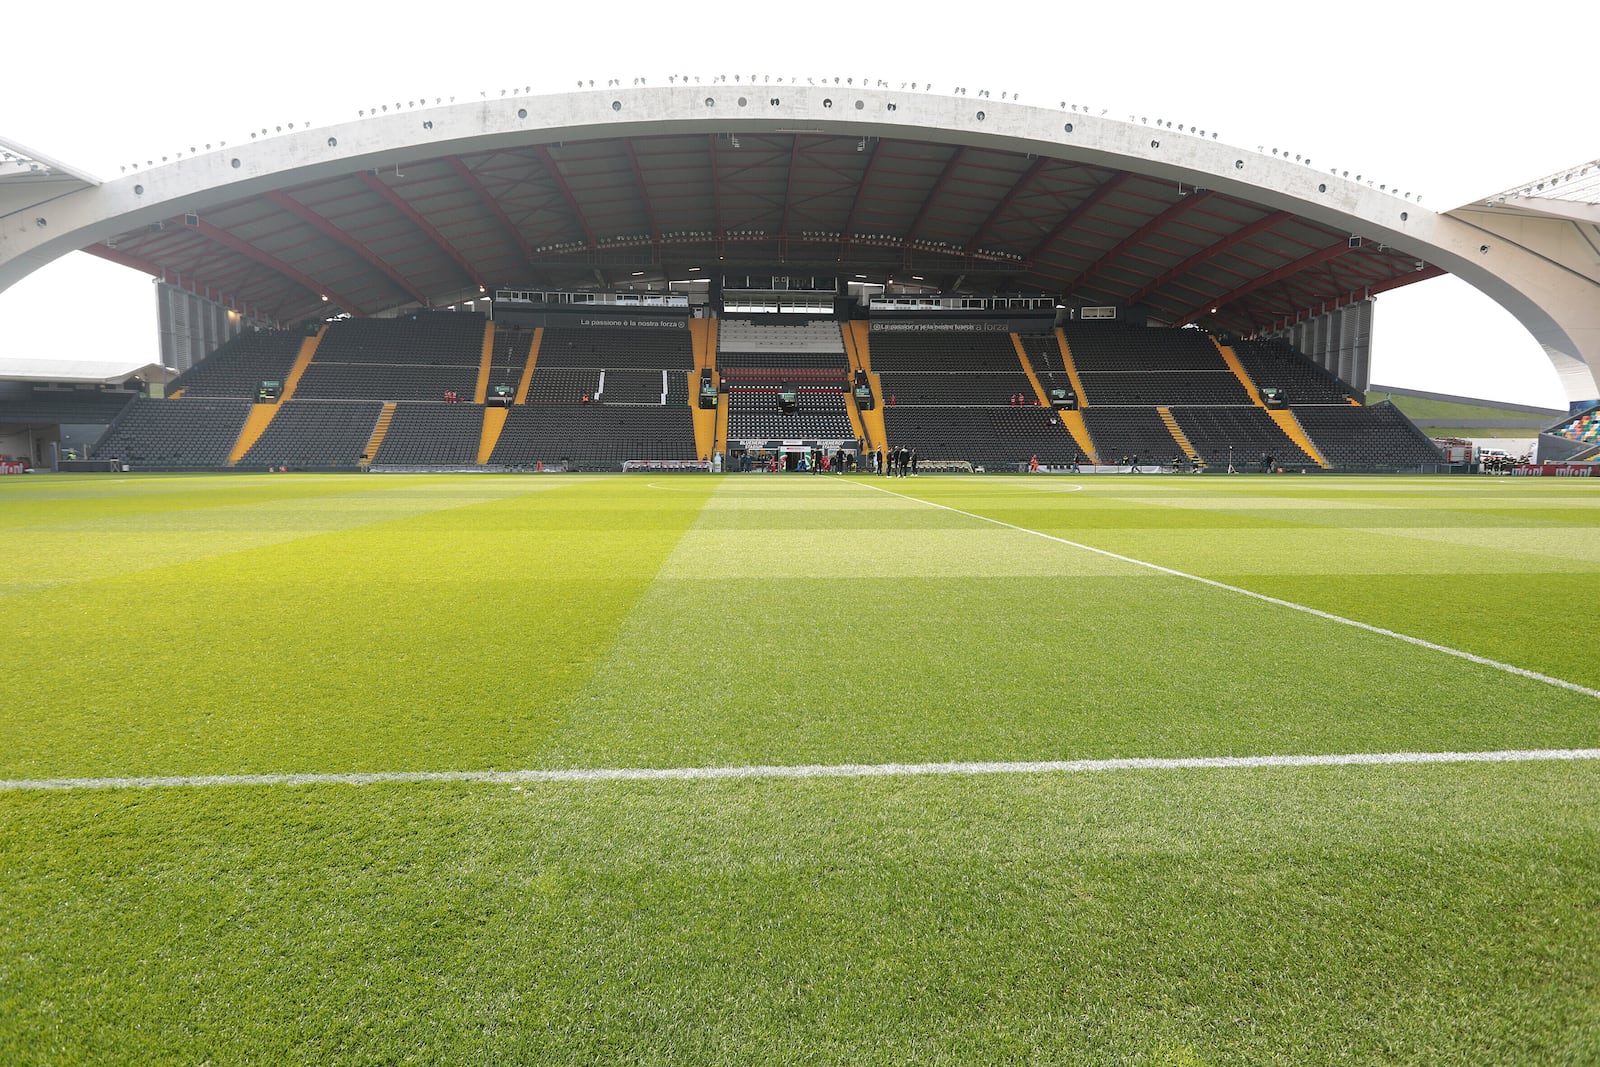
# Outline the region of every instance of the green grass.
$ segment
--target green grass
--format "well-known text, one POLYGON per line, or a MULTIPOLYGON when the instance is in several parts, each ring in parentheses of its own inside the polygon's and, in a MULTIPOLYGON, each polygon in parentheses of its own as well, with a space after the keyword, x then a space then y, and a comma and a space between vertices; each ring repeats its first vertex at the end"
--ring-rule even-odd
MULTIPOLYGON (((1600 1061, 1600 763, 1584 762, 863 779, 269 787, 0 793, 0 1062, 791 1062, 1464 1063, 1600 1061)), ((0 597, 12 622, 0 675, 0 779, 82 776, 915 762, 1600 746, 1600 700, 1063 543, 1072 542, 1309 606, 1599 689, 1594 616, 1600 592, 1600 488, 1568 481, 1312 478, 917 478, 758 477, 43 477, 0 480, 0 597)))
POLYGON ((1412 418, 1442 419, 1455 417, 1478 420, 1506 417, 1519 421, 1539 418, 1538 413, 1505 408, 1489 404, 1470 404, 1419 397, 1395 394, 1374 390, 1367 394, 1366 403, 1373 404, 1386 400, 1412 418))

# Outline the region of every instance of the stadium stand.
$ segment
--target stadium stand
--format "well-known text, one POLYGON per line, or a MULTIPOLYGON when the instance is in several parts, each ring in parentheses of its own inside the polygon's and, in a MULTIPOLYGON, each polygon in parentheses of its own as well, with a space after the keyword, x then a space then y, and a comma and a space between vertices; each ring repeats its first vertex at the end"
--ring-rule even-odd
POLYGON ((873 368, 879 375, 884 399, 883 415, 888 442, 897 447, 916 447, 920 456, 935 463, 962 459, 989 470, 1014 470, 1037 453, 1041 464, 1070 464, 1078 449, 1053 412, 1038 406, 1039 397, 1020 360, 1011 333, 880 332, 871 334, 870 349, 873 368))
POLYGON ((546 329, 541 345, 535 379, 548 367, 592 368, 598 370, 621 369, 642 369, 690 371, 694 366, 691 340, 688 330, 614 327, 559 327, 546 329))
POLYGON ((1180 448, 1154 407, 1094 407, 1083 410, 1084 420, 1101 461, 1106 464, 1121 465, 1137 457, 1146 462, 1168 462, 1180 448))
POLYGON ((1574 441, 1589 444, 1600 443, 1600 408, 1592 408, 1575 416, 1550 432, 1574 441))
POLYGON ((602 371, 598 368, 548 367, 541 356, 526 400, 530 404, 580 404, 586 395, 592 400, 598 392, 602 371))
POLYGON ((681 386, 686 380, 685 374, 673 371, 657 370, 619 369, 604 372, 597 384, 597 395, 606 404, 628 404, 661 405, 666 403, 671 383, 674 379, 681 386))
POLYGON ((1313 442, 1335 469, 1379 471, 1430 471, 1443 460, 1440 452, 1427 437, 1390 403, 1383 402, 1366 407, 1338 406, 1294 407, 1295 414, 1313 442))
POLYGON ((933 464, 960 459, 989 471, 1014 471, 1022 468, 1035 455, 1042 466, 1067 466, 1084 460, 1072 437, 1057 423, 1050 423, 1055 413, 1043 408, 993 407, 937 408, 896 406, 884 409, 885 426, 890 442, 897 447, 916 447, 920 458, 933 464))
POLYGON ((473 394, 478 374, 477 366, 453 365, 441 366, 420 364, 340 363, 328 361, 320 351, 300 378, 296 399, 341 400, 369 399, 425 401, 442 399, 447 391, 470 398, 473 394))
POLYGON ((1289 438, 1264 409, 1253 407, 1186 407, 1173 410, 1173 415, 1192 447, 1208 465, 1224 469, 1230 461, 1242 468, 1256 469, 1262 455, 1272 456, 1278 466, 1314 469, 1318 467, 1316 461, 1289 438))
POLYGON ((855 434, 846 409, 842 383, 827 385, 794 385, 798 408, 793 412, 784 412, 778 407, 779 385, 768 383, 754 384, 731 377, 724 371, 724 381, 728 382, 728 439, 750 442, 788 441, 793 442, 833 442, 853 439, 855 434))
POLYGON ((188 398, 176 401, 135 398, 108 428, 90 452, 94 459, 118 459, 140 470, 171 471, 225 468, 232 447, 251 409, 251 401, 237 398, 188 398))
POLYGON ((1283 340, 1239 341, 1231 345, 1254 384, 1259 388, 1277 388, 1286 391, 1291 406, 1320 404, 1349 405, 1352 399, 1359 399, 1357 393, 1336 377, 1298 353, 1283 340))
POLYGON ((248 331, 222 345, 208 357, 185 372, 167 387, 169 394, 180 392, 187 398, 212 397, 228 397, 254 400, 262 381, 286 379, 293 365, 303 339, 303 334, 282 331, 248 331))
POLYGON ((435 402, 400 402, 372 462, 389 465, 470 465, 475 463, 483 419, 483 408, 475 404, 435 402))
POLYGON ((579 406, 513 407, 490 458, 491 465, 530 470, 537 465, 579 471, 617 471, 626 460, 696 460, 692 415, 686 404, 666 406, 579 406))
POLYGON ((730 319, 718 324, 718 368, 727 391, 727 439, 758 445, 770 442, 829 443, 856 439, 846 400, 849 365, 838 323, 828 320, 813 320, 797 324, 730 319), (786 386, 796 394, 796 411, 781 411, 778 395, 786 386))
MULTIPOLYGON (((288 379, 305 331, 255 331, 235 339, 181 378, 184 399, 130 403, 91 455, 122 458, 145 469, 217 469, 248 445, 239 465, 351 470, 364 465, 472 465, 492 442, 489 465, 612 471, 628 459, 697 460, 689 387, 694 358, 690 331, 674 328, 546 326, 525 404, 513 406, 498 437, 488 433, 476 386, 520 382, 534 334, 509 326, 495 330, 487 376, 483 372, 486 320, 476 314, 431 312, 396 319, 332 321, 290 399, 271 410, 250 404, 262 380, 288 379), (386 403, 393 417, 374 433, 386 403)), ((1359 407, 1347 386, 1278 341, 1243 341, 1221 348, 1204 332, 1073 322, 1062 327, 1081 385, 1081 426, 1102 462, 1114 465, 1125 457, 1165 465, 1187 451, 1215 469, 1255 470, 1264 453, 1286 468, 1319 466, 1289 435, 1301 432, 1334 470, 1423 470, 1442 460, 1434 446, 1392 406, 1359 407), (1292 416, 1264 410, 1257 395, 1264 387, 1286 390, 1292 416)), ((870 357, 881 387, 883 425, 890 445, 916 448, 927 461, 966 462, 992 470, 1013 470, 1034 456, 1046 467, 1082 462, 1082 449, 1055 411, 1038 406, 1040 388, 1075 388, 1054 333, 918 331, 871 333, 870 357)), ((832 446, 859 437, 849 398, 852 372, 837 320, 727 320, 719 324, 717 358, 729 442, 757 447, 776 441, 832 446), (797 411, 781 412, 777 394, 785 387, 795 394, 797 411)), ((1570 433, 1596 435, 1593 413, 1570 422, 1570 433)))
POLYGON ((1209 334, 1196 330, 1161 330, 1113 325, 1073 323, 1063 329, 1085 394, 1081 399, 1085 406, 1251 405, 1255 402, 1223 359, 1209 334))
POLYGON ((357 469, 383 406, 380 401, 334 401, 297 398, 284 403, 272 423, 240 461, 240 467, 285 466, 297 470, 328 470, 357 469))
MULTIPOLYGON (((725 358, 730 356, 795 355, 838 356, 837 360, 818 362, 818 366, 831 366, 844 363, 845 350, 838 323, 830 319, 812 319, 797 323, 758 323, 745 319, 726 318, 719 321, 718 342, 719 354, 725 358)), ((739 360, 740 365, 756 365, 754 360, 739 360)), ((786 365, 807 365, 786 360, 786 365)))
POLYGON ((480 361, 486 318, 475 313, 459 312, 425 312, 392 319, 348 319, 334 323, 319 346, 316 363, 407 365, 455 365, 476 369, 480 361))

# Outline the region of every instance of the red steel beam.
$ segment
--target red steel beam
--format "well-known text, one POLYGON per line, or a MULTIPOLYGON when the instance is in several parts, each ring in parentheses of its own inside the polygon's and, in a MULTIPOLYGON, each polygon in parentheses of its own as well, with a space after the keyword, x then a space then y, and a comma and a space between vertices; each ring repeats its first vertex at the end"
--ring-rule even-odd
POLYGON ((282 192, 273 190, 264 194, 265 199, 299 218, 342 246, 353 252, 370 265, 385 275, 420 305, 427 306, 430 302, 400 272, 376 254, 364 244, 317 212, 282 192))
POLYGON ((977 228, 963 249, 963 254, 972 255, 988 230, 1003 213, 1010 208, 1017 198, 1030 184, 1049 161, 1046 157, 1040 157, 1033 162, 1002 197, 988 216, 977 228))
POLYGON ((325 297, 354 316, 364 316, 364 312, 355 301, 332 291, 318 281, 272 255, 202 219, 193 229, 209 239, 295 282, 319 297, 325 297))
POLYGON ((482 284, 477 271, 464 255, 395 190, 375 175, 364 172, 356 176, 369 188, 397 210, 460 266, 471 282, 476 285, 482 284))
POLYGON ((1352 304, 1367 297, 1447 274, 1443 268, 1430 264, 1425 264, 1422 269, 1351 290, 1325 302, 1320 302, 1316 308, 1305 308, 1294 316, 1286 316, 1274 319, 1268 328, 1275 329, 1284 328, 1299 320, 1301 315, 1311 316, 1352 304))
POLYGON ((908 244, 919 237, 923 225, 931 208, 951 179, 955 171, 965 159, 968 149, 962 146, 949 158, 934 184, 924 198, 916 216, 905 231, 905 240, 908 244))
POLYGON ((653 242, 659 248, 661 241, 661 233, 650 196, 634 146, 634 138, 625 138, 623 143, 626 150, 638 189, 640 204, 645 214, 653 242))
POLYGON ((1064 214, 1058 222, 1024 257, 1025 262, 1032 262, 1041 252, 1118 190, 1131 179, 1132 175, 1127 172, 1118 172, 1091 193, 1076 207, 1064 214))
POLYGON ((1182 327, 1192 323, 1212 307, 1221 307, 1247 294, 1271 285, 1317 265, 1347 254, 1352 251, 1349 240, 1342 240, 1337 243, 1318 250, 1289 263, 1268 274, 1254 279, 1189 311, 1174 321, 1173 326, 1182 327))
POLYGON ((841 243, 848 241, 853 236, 857 215, 868 187, 884 141, 880 138, 874 141, 865 167, 861 177, 855 188, 855 194, 844 226, 840 235, 841 243))
POLYGON ((1127 304, 1138 304, 1162 286, 1192 270, 1195 266, 1272 228, 1295 217, 1291 212, 1281 211, 1266 216, 1201 250, 1157 278, 1152 280, 1126 300, 1127 304))
POLYGON ((586 218, 573 192, 561 173, 547 145, 535 146, 535 153, 542 161, 550 178, 566 202, 573 219, 583 233, 587 248, 592 249, 597 248, 597 242, 586 218))
POLYGON ((80 250, 110 262, 146 273, 158 278, 164 278, 167 270, 153 262, 132 255, 126 252, 112 248, 104 244, 94 244, 80 250))
POLYGON ((232 295, 202 284, 189 277, 174 274, 158 264, 110 247, 104 244, 94 244, 80 250, 113 263, 152 275, 166 284, 181 288, 220 304, 225 304, 245 317, 260 321, 274 321, 272 316, 262 314, 258 309, 232 295))
POLYGON ((778 238, 782 240, 787 239, 789 216, 792 203, 794 179, 800 156, 801 134, 792 134, 790 157, 783 198, 783 206, 778 229, 778 238))
POLYGON ((533 256, 532 247, 519 227, 514 224, 496 199, 488 191, 476 174, 458 156, 450 156, 447 161, 453 170, 474 193, 488 210, 495 216, 506 235, 514 240, 524 261, 531 260, 533 256))
POLYGON ((1099 273, 1129 250, 1143 243, 1148 237, 1215 194, 1209 191, 1180 198, 1097 259, 1062 289, 1062 297, 1067 296, 1099 273))
POLYGON ((708 134, 710 164, 712 183, 713 211, 713 230, 714 238, 719 247, 724 239, 721 181, 717 144, 718 134, 708 134))

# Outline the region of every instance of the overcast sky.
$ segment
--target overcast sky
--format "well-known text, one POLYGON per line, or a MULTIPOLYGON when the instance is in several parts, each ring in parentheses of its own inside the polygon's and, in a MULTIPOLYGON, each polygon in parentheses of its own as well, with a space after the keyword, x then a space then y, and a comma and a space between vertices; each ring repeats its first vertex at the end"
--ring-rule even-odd
MULTIPOLYGON (((1423 206, 1442 211, 1600 155, 1592 114, 1591 7, 1559 2, 1525 12, 1403 2, 1355 6, 1270 3, 1087 5, 1052 3, 878 5, 696 4, 512 5, 453 16, 435 5, 283 2, 234 6, 171 0, 161 5, 81 9, 35 4, 4 16, 12 45, 0 83, 0 135, 109 180, 121 166, 220 140, 247 142, 251 128, 344 122, 374 104, 532 86, 535 92, 573 89, 578 78, 666 81, 667 74, 875 79, 1019 93, 1024 103, 1079 103, 1118 118, 1158 116, 1215 131, 1226 144, 1284 149, 1421 194, 1423 206)), ((1376 383, 1565 408, 1564 396, 1542 351, 1508 313, 1454 278, 1441 278, 1378 297, 1372 375, 1376 383)), ((154 296, 148 277, 77 252, 0 294, 0 331, 6 355, 156 359, 154 296), (73 329, 38 327, 39 309, 70 309, 73 329), (77 325, 90 318, 113 325, 92 332, 77 325)))

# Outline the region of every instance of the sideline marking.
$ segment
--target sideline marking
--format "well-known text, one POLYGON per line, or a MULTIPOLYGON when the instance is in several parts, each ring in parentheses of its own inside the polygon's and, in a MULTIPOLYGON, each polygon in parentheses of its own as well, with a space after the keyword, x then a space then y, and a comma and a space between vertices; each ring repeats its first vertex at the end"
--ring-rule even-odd
POLYGON ((875 485, 861 483, 863 487, 901 499, 929 506, 1175 577, 1184 579, 1397 640, 1504 672, 1595 698, 1600 700, 1600 690, 1443 645, 1315 608, 1091 546, 946 505, 906 495, 875 485))
POLYGON ((1118 771, 1498 763, 1600 760, 1600 748, 1483 751, 1479 752, 1417 752, 1155 758, 1142 757, 1022 762, 972 762, 656 768, 553 769, 545 770, 259 774, 0 780, 0 792, 99 789, 141 789, 220 786, 353 785, 463 782, 489 784, 549 783, 629 781, 834 778, 1113 772, 1118 771))

